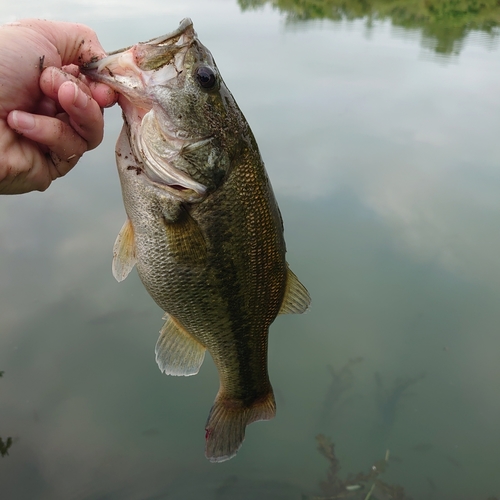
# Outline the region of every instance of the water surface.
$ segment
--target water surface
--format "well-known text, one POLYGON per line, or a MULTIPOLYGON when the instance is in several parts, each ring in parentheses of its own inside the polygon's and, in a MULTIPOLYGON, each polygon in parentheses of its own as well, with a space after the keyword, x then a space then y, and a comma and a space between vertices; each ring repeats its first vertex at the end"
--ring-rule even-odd
POLYGON ((499 494, 500 432, 499 356, 500 140, 500 66, 495 11, 481 12, 451 33, 449 15, 410 23, 388 11, 386 2, 372 2, 370 12, 346 1, 347 9, 298 15, 292 2, 195 1, 86 2, 49 0, 42 4, 27 0, 0 6, 0 22, 31 16, 83 22, 93 27, 109 51, 171 31, 185 15, 192 18, 201 40, 210 48, 227 83, 255 133, 282 210, 290 265, 310 291, 314 301, 308 315, 279 317, 270 331, 270 376, 277 395, 278 415, 273 421, 251 425, 239 456, 224 464, 209 464, 204 457, 204 423, 218 386, 216 370, 208 358, 197 377, 177 378, 161 375, 153 358, 162 313, 147 295, 135 273, 119 285, 111 275, 111 247, 125 217, 112 151, 122 122, 118 108, 106 111, 106 138, 97 150, 87 154, 71 174, 55 182, 47 192, 0 198, 0 372, 0 439, 13 441, 0 459, 1 496, 9 499, 296 498, 320 493, 328 462, 316 451, 315 436, 321 432, 334 440, 343 476, 367 470, 390 449, 389 467, 380 478, 403 486, 414 499, 484 499, 499 494))

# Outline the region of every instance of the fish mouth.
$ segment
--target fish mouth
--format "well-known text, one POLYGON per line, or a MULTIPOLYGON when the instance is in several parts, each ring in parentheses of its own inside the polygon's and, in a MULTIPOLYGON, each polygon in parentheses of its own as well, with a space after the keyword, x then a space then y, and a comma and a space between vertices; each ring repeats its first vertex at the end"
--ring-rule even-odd
POLYGON ((144 172, 151 181, 165 186, 178 197, 198 199, 206 195, 207 187, 193 179, 187 174, 174 167, 171 161, 186 148, 194 149, 206 143, 206 138, 188 138, 184 132, 170 128, 167 120, 163 120, 160 126, 153 110, 155 98, 152 92, 153 87, 168 85, 168 81, 174 81, 183 72, 185 55, 197 38, 191 19, 187 18, 182 20, 177 29, 165 35, 121 49, 112 52, 102 59, 88 63, 81 67, 81 72, 92 80, 104 83, 120 94, 119 103, 123 110, 130 130, 130 138, 131 146, 137 156, 143 158, 144 172), (152 131, 162 137, 168 148, 158 146, 147 131, 152 131))
POLYGON ((107 57, 85 64, 80 68, 81 72, 93 80, 105 83, 118 92, 124 95, 133 103, 147 109, 151 108, 150 98, 147 88, 154 85, 164 85, 170 80, 174 79, 182 72, 185 54, 196 38, 196 34, 191 19, 184 18, 177 29, 168 34, 118 50, 109 53, 107 57))

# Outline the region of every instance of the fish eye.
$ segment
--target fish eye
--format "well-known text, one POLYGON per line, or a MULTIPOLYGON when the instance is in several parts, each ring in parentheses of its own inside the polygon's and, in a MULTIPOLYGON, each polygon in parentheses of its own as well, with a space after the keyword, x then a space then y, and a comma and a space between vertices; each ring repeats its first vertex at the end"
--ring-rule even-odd
POLYGON ((217 80, 214 71, 209 67, 205 66, 201 66, 196 69, 196 77, 198 82, 201 87, 208 90, 213 88, 215 85, 217 80))

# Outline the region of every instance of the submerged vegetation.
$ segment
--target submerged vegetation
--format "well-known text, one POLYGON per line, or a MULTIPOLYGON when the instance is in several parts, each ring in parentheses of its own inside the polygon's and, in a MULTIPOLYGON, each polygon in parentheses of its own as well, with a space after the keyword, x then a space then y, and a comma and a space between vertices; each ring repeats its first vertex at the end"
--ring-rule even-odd
MULTIPOLYGON (((9 455, 8 451, 12 445, 13 441, 12 437, 7 437, 4 441, 4 439, 0 437, 0 456, 3 457, 7 455, 9 455)), ((0 378, 3 377, 3 376, 5 372, 4 371, 0 371, 0 378)))
POLYGON ((398 409, 401 405, 403 399, 409 395, 408 390, 425 377, 423 373, 415 377, 405 377, 397 378, 393 383, 390 389, 387 389, 380 374, 377 371, 374 376, 376 384, 376 399, 377 407, 381 420, 383 431, 387 432, 393 427, 398 409))
POLYGON ((329 462, 326 479, 319 484, 323 495, 310 497, 306 500, 332 500, 341 499, 364 500, 388 499, 395 500, 411 500, 411 498, 405 494, 404 488, 398 485, 390 485, 380 479, 380 475, 385 471, 389 461, 390 453, 388 449, 384 458, 377 461, 373 464, 368 472, 360 472, 355 475, 349 474, 345 479, 341 479, 339 474, 341 466, 338 459, 335 454, 334 444, 330 439, 321 434, 316 437, 318 445, 318 450, 329 462))
POLYGON ((328 387, 320 417, 320 425, 322 426, 333 420, 341 408, 351 399, 345 395, 352 387, 354 383, 354 376, 352 368, 363 361, 363 357, 358 357, 349 360, 341 369, 336 370, 330 363, 327 368, 331 377, 330 383, 328 387))
MULTIPOLYGON (((322 433, 316 436, 318 450, 329 462, 326 479, 320 482, 321 496, 304 496, 304 500, 332 500, 341 499, 364 500, 412 500, 400 485, 392 485, 385 482, 380 477, 387 468, 390 458, 390 453, 387 449, 383 458, 374 462, 368 471, 348 474, 343 479, 340 475, 340 463, 335 453, 334 443, 322 433)), ((354 398, 348 394, 354 386, 355 379, 353 369, 364 360, 360 357, 349 359, 340 369, 336 369, 331 365, 326 365, 331 378, 325 397, 320 416, 320 428, 330 427, 341 409, 346 407, 347 403, 354 398)), ((382 420, 382 435, 386 435, 392 427, 396 417, 396 413, 404 396, 408 396, 408 389, 424 377, 422 376, 397 378, 392 385, 386 388, 380 374, 375 372, 376 388, 374 392, 375 396, 375 408, 379 413, 382 420)))
POLYGON ((9 437, 4 441, 1 437, 0 440, 0 456, 3 457, 9 454, 8 451, 10 447, 11 447, 13 443, 13 438, 9 437))
POLYGON ((375 20, 390 20, 394 26, 421 31, 424 46, 442 55, 459 54, 465 37, 472 31, 481 31, 493 37, 498 36, 500 24, 500 2, 495 0, 336 0, 237 0, 243 10, 260 7, 268 3, 286 14, 287 23, 295 23, 317 19, 328 19, 334 21, 365 19, 369 28, 375 20))
MULTIPOLYGON (((356 500, 414 500, 405 491, 403 487, 397 484, 390 484, 382 480, 381 476, 386 470, 390 461, 390 450, 386 451, 384 458, 377 460, 373 464, 368 472, 359 472, 354 475, 349 473, 343 480, 340 476, 340 463, 335 453, 334 443, 323 434, 316 436, 318 450, 327 460, 329 464, 326 477, 319 485, 321 492, 319 496, 303 496, 303 500, 341 500, 345 499, 356 500)), ((427 478, 431 491, 437 490, 431 478, 427 478)), ((486 500, 498 500, 497 496, 489 496, 486 500)))
MULTIPOLYGON (((467 466, 437 447, 431 442, 416 443, 406 448, 411 453, 408 462, 397 455, 405 448, 405 443, 401 443, 390 436, 392 429, 401 417, 399 415, 405 401, 413 395, 413 389, 426 377, 424 373, 413 376, 400 376, 390 381, 387 375, 376 372, 374 376, 375 386, 371 385, 370 392, 374 398, 371 408, 367 414, 372 415, 374 424, 378 420, 380 425, 375 425, 371 432, 381 438, 372 457, 386 453, 382 458, 373 462, 366 472, 348 473, 341 474, 341 464, 335 452, 334 442, 324 432, 316 436, 317 448, 320 453, 329 462, 325 478, 319 482, 317 495, 303 495, 302 500, 414 500, 406 490, 411 486, 394 483, 384 474, 390 465, 392 475, 407 463, 416 476, 413 487, 420 482, 420 494, 412 490, 412 495, 420 495, 415 498, 438 499, 443 500, 453 498, 444 492, 437 476, 443 462, 448 462, 457 469, 458 473, 463 473, 467 466), (426 465, 421 469, 415 469, 415 453, 422 456, 421 463, 426 465), (386 448, 392 440, 391 446, 397 447, 396 455, 386 448), (391 464, 397 464, 393 472, 391 464), (428 467, 432 462, 432 470, 428 467), (429 472, 433 477, 426 476, 429 472)), ((347 361, 339 370, 330 365, 326 365, 331 377, 321 411, 320 428, 339 436, 346 429, 339 429, 336 417, 341 409, 352 413, 353 409, 346 404, 354 398, 349 393, 355 386, 354 370, 364 358, 354 358, 347 361)), ((499 500, 497 496, 487 496, 481 497, 490 500, 499 500)))

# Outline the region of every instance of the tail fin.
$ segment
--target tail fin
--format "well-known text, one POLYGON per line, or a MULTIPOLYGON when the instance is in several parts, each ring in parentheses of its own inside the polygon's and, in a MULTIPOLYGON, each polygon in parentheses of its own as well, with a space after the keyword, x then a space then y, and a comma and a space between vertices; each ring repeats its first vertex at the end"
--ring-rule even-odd
POLYGON ((242 402, 225 398, 219 394, 216 399, 209 415, 206 426, 206 445, 205 452, 206 458, 212 462, 222 462, 230 459, 235 456, 241 446, 245 436, 245 430, 246 426, 256 421, 263 420, 270 420, 275 416, 276 408, 274 396, 271 390, 267 395, 254 402, 251 406, 244 406, 242 402))

